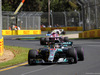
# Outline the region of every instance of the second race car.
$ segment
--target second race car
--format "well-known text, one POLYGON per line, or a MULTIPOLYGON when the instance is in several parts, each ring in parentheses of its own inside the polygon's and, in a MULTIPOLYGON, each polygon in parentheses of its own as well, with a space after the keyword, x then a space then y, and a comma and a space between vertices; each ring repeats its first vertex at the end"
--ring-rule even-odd
POLYGON ((40 38, 40 45, 45 45, 51 42, 51 43, 55 42, 53 43, 62 42, 67 42, 68 41, 68 37, 64 37, 59 35, 60 34, 54 33, 53 33, 48 37, 44 37, 40 38))
POLYGON ((49 30, 47 34, 46 35, 46 36, 50 36, 52 33, 56 33, 60 35, 63 34, 61 35, 65 35, 67 33, 63 30, 65 29, 56 29, 51 32, 49 30))

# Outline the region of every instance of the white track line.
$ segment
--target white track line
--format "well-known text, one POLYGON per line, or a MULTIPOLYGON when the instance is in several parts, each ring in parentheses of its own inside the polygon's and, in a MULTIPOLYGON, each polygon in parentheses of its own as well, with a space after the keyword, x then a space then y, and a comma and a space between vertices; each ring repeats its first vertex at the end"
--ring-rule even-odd
POLYGON ((53 65, 51 66, 50 66, 39 69, 32 71, 21 74, 22 75, 27 75, 31 73, 37 72, 42 70, 55 66, 53 65))

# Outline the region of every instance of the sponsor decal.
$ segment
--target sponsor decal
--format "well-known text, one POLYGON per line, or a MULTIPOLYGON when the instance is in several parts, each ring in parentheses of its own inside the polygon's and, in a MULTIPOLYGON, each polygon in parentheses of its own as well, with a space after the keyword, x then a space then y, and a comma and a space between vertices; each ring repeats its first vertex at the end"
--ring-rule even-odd
POLYGON ((89 34, 90 37, 95 37, 95 31, 90 31, 89 34))
POLYGON ((30 31, 23 31, 23 34, 29 34, 30 31))
POLYGON ((6 34, 9 35, 10 33, 10 31, 6 31, 6 34))
POLYGON ((53 56, 54 56, 54 54, 50 55, 53 56))
POLYGON ((0 53, 2 53, 2 42, 0 42, 0 53))
POLYGON ((38 31, 33 31, 33 34, 38 34, 38 31))
POLYGON ((0 46, 0 53, 2 53, 2 48, 0 46))

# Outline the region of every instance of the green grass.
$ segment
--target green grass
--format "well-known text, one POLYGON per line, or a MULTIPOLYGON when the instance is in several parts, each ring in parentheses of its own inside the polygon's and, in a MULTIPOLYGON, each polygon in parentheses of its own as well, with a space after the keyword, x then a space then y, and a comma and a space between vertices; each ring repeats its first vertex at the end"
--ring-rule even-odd
POLYGON ((15 65, 22 63, 27 61, 28 57, 28 52, 30 48, 17 47, 13 46, 5 46, 5 48, 4 46, 5 50, 9 50, 13 52, 15 56, 13 59, 6 62, 0 63, 0 68, 3 68, 15 65))

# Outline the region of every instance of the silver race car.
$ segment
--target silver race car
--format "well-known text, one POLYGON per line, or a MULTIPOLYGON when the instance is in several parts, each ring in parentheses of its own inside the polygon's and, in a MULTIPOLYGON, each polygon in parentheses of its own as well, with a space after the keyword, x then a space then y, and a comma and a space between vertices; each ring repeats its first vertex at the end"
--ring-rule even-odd
POLYGON ((63 62, 72 64, 73 63, 77 63, 78 60, 81 61, 85 60, 84 59, 84 55, 83 48, 79 46, 74 47, 73 44, 73 42, 62 42, 64 43, 59 43, 49 44, 48 46, 41 48, 40 48, 37 50, 32 50, 34 49, 30 50, 29 49, 28 58, 28 64, 30 65, 40 63, 59 63, 63 62))

